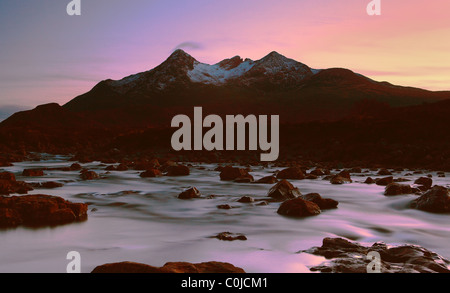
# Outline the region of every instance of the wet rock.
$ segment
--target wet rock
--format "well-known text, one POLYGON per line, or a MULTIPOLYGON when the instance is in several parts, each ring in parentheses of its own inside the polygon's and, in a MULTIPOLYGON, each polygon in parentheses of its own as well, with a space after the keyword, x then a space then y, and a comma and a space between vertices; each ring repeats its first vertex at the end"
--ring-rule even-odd
POLYGON ((167 176, 187 176, 190 174, 190 170, 189 167, 182 165, 177 165, 175 166, 171 166, 167 168, 167 176))
POLYGON ((375 243, 370 247, 366 247, 358 243, 349 241, 342 238, 325 238, 321 247, 315 247, 299 252, 312 254, 325 257, 328 261, 318 266, 311 267, 310 270, 331 273, 367 273, 367 268, 372 260, 366 256, 371 252, 378 252, 381 258, 380 269, 382 273, 450 273, 450 271, 447 267, 450 262, 437 254, 426 249, 415 245, 389 246, 381 242, 375 243))
POLYGON ((81 172, 80 176, 82 180, 94 180, 100 178, 98 174, 96 172, 92 171, 86 171, 88 170, 81 172))
POLYGON ((392 181, 394 182, 398 182, 396 183, 401 182, 405 182, 412 181, 406 178, 400 178, 402 177, 398 178, 397 178, 392 181))
POLYGON ((275 176, 267 176, 265 177, 264 177, 254 182, 254 183, 265 184, 273 184, 278 182, 278 181, 275 176))
POLYGON ((22 176, 31 177, 37 177, 44 176, 44 174, 43 170, 37 169, 24 169, 22 173, 22 176))
POLYGON ((318 205, 321 210, 332 209, 336 209, 339 203, 339 202, 335 200, 327 198, 322 198, 321 194, 315 193, 312 193, 304 195, 300 196, 305 200, 310 201, 318 205))
POLYGON ((34 188, 38 188, 50 189, 59 188, 64 186, 64 184, 57 182, 51 181, 47 181, 49 182, 35 183, 31 183, 30 185, 34 188))
POLYGON ((9 162, 5 160, 0 159, 0 167, 9 167, 14 165, 9 162))
POLYGON ((7 195, 16 193, 21 194, 25 194, 29 191, 33 190, 33 187, 31 185, 21 181, 16 181, 15 175, 13 173, 7 172, 1 172, 0 175, 0 195, 7 195))
POLYGON ((68 168, 72 171, 79 171, 83 168, 82 167, 81 165, 77 163, 74 163, 68 168))
MULTIPOLYGON (((149 161, 142 161, 135 163, 135 165, 133 167, 134 170, 145 171, 143 170, 157 169, 161 167, 161 166, 158 159, 153 159, 149 161)), ((175 166, 176 164, 176 163, 172 165, 175 166)), ((168 167, 167 165, 164 167, 168 167)), ((173 161, 172 163, 174 163, 173 161)))
POLYGON ((391 183, 386 186, 384 195, 389 196, 401 195, 406 194, 410 194, 412 193, 412 189, 410 185, 395 183, 391 183))
POLYGON ((308 174, 305 178, 306 179, 313 180, 318 179, 318 176, 312 174, 308 174))
POLYGON ((449 191, 446 187, 436 185, 431 189, 421 196, 411 202, 411 207, 417 209, 429 212, 436 213, 450 213, 450 202, 449 191))
POLYGON ((391 175, 393 174, 388 170, 383 168, 384 169, 380 169, 377 174, 382 176, 391 175))
POLYGON ((291 217, 305 217, 318 215, 321 211, 318 205, 310 201, 305 200, 301 198, 296 198, 294 199, 287 200, 282 203, 277 211, 278 214, 291 217))
POLYGON ((184 262, 175 262, 167 263, 162 267, 155 267, 144 264, 129 262, 122 262, 118 263, 114 263, 97 266, 91 273, 246 273, 243 269, 233 266, 232 264, 220 262, 208 262, 195 264, 184 262))
POLYGON ((362 169, 359 167, 354 167, 348 170, 350 173, 362 173, 362 169))
POLYGON ((352 180, 341 176, 340 175, 336 175, 331 177, 330 182, 332 184, 338 185, 348 183, 352 183, 352 180))
POLYGON ((313 175, 320 176, 325 175, 325 173, 321 168, 318 168, 314 169, 314 170, 309 173, 313 175))
POLYGON ((145 178, 151 178, 161 176, 162 174, 159 170, 155 169, 150 169, 140 174, 140 177, 145 178))
POLYGON ((226 181, 231 181, 235 180, 239 178, 246 178, 250 176, 251 176, 246 169, 239 168, 228 166, 223 168, 220 174, 220 179, 226 181))
POLYGON ((427 187, 427 189, 431 188, 433 181, 431 178, 425 177, 421 177, 414 181, 416 182, 413 183, 427 187))
POLYGON ((241 234, 226 232, 222 232, 217 235, 212 237, 212 238, 216 238, 220 240, 227 241, 231 241, 240 240, 244 241, 248 239, 247 238, 245 235, 241 234))
POLYGON ((269 191, 268 196, 277 201, 284 201, 284 200, 296 198, 301 195, 300 191, 289 182, 286 180, 282 180, 272 187, 269 191))
POLYGON ((390 184, 391 183, 393 183, 393 177, 391 176, 389 177, 387 177, 376 179, 376 184, 380 186, 386 186, 390 184))
POLYGON ((87 219, 87 204, 79 203, 74 203, 67 201, 62 198, 48 195, 25 195, 27 196, 0 197, 0 226, 5 227, 15 227, 22 224, 28 226, 39 226, 58 225, 65 224, 77 221, 81 221, 87 219))
POLYGON ((241 197, 238 201, 238 202, 243 203, 251 203, 255 201, 254 198, 253 198, 249 196, 245 196, 241 197))
POLYGON ((118 165, 116 169, 118 171, 127 171, 129 169, 127 165, 122 163, 118 165))
POLYGON ((239 183, 250 183, 254 182, 254 179, 252 175, 248 174, 247 175, 239 177, 233 180, 234 182, 239 183))
POLYGON ((191 188, 186 190, 179 194, 178 198, 181 199, 190 199, 197 198, 201 197, 201 193, 199 192, 197 188, 193 187, 191 188))
POLYGON ((233 208, 229 205, 227 204, 223 204, 225 205, 218 205, 217 208, 219 209, 223 209, 228 210, 233 208))
POLYGON ((298 167, 291 167, 278 172, 277 177, 279 179, 295 179, 293 180, 300 179, 304 179, 305 177, 305 176, 302 170, 298 167))
POLYGON ((374 184, 376 182, 373 178, 369 177, 367 177, 364 183, 369 184, 374 184))
POLYGON ((117 170, 116 166, 112 165, 110 165, 106 167, 105 170, 108 171, 116 171, 117 170))

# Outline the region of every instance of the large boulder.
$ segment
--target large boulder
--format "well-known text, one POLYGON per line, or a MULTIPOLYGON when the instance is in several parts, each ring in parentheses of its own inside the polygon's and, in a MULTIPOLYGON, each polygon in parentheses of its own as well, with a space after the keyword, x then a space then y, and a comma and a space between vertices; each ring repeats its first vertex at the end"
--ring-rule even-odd
POLYGON ((77 221, 84 221, 87 217, 88 204, 80 203, 74 203, 67 201, 62 198, 48 195, 27 195, 25 196, 0 197, 0 226, 5 227, 14 227, 22 224, 28 226, 39 226, 58 225, 65 224, 77 221))
POLYGON ((299 197, 301 195, 300 191, 289 182, 286 180, 281 180, 269 190, 268 196, 277 201, 282 201, 299 197))
POLYGON ((277 177, 279 179, 304 179, 305 177, 305 176, 301 168, 297 167, 291 167, 278 172, 277 177))
POLYGON ((436 213, 450 213, 450 203, 449 190, 442 186, 435 186, 424 194, 411 202, 411 207, 417 209, 429 212, 436 213))
POLYGON ((321 247, 316 247, 306 250, 300 251, 300 253, 308 253, 324 257, 328 260, 320 265, 309 268, 312 271, 318 271, 326 273, 367 273, 368 267, 372 260, 367 256, 371 252, 377 252, 380 256, 380 273, 450 273, 448 266, 450 262, 437 254, 419 246, 414 245, 388 246, 384 243, 380 242, 376 243, 369 247, 364 246, 358 243, 349 241, 342 238, 325 238, 321 247))
POLYGON ((305 200, 302 198, 296 198, 294 199, 287 200, 282 203, 277 211, 278 214, 291 217, 300 217, 298 218, 304 217, 313 216, 317 215, 321 213, 321 211, 318 205, 310 201, 305 200))
POLYGON ((336 209, 339 203, 339 202, 335 200, 327 198, 323 198, 320 194, 316 193, 310 193, 308 194, 300 196, 305 200, 310 201, 318 205, 321 210, 332 209, 336 209))
POLYGON ((384 195, 389 196, 401 195, 405 194, 409 194, 413 193, 413 191, 410 185, 404 184, 395 183, 391 183, 386 186, 384 195))
POLYGON ((114 263, 97 266, 91 273, 246 273, 243 269, 236 267, 232 264, 220 262, 209 262, 193 264, 185 262, 173 262, 167 263, 162 267, 154 267, 149 265, 131 262, 122 262, 118 263, 114 263))

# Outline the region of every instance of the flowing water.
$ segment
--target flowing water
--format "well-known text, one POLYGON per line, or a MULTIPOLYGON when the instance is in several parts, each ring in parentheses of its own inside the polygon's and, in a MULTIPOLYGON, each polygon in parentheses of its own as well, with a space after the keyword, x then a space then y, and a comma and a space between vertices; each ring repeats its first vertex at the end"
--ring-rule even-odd
MULTIPOLYGON (((320 246, 324 237, 344 237, 365 244, 381 241, 391 244, 417 244, 450 259, 450 247, 448 243, 450 234, 449 215, 433 214, 407 208, 410 201, 418 195, 384 196, 384 186, 362 184, 366 177, 379 178, 374 172, 364 169, 362 174, 352 174, 353 184, 333 185, 325 180, 289 180, 304 194, 316 192, 339 201, 339 209, 323 211, 319 216, 300 219, 288 218, 275 213, 281 203, 270 203, 266 206, 236 202, 240 197, 247 195, 259 199, 264 199, 272 185, 265 184, 237 183, 221 181, 215 164, 195 164, 191 169, 191 175, 183 177, 140 178, 139 171, 113 171, 106 173, 104 164, 96 162, 81 165, 102 175, 102 180, 80 181, 79 172, 47 171, 44 177, 21 177, 21 171, 26 168, 54 168, 71 166, 64 156, 49 156, 38 162, 22 162, 2 169, 16 174, 17 180, 32 182, 56 181, 64 183, 64 187, 53 189, 36 189, 28 194, 45 194, 59 196, 71 201, 89 203, 88 221, 50 228, 35 229, 23 227, 0 230, 0 272, 47 272, 64 273, 69 262, 65 257, 69 251, 78 251, 81 255, 82 272, 90 272, 99 264, 123 261, 132 261, 159 266, 171 261, 186 261, 191 262, 220 261, 232 263, 248 272, 261 273, 310 272, 308 267, 324 262, 324 258, 297 252, 315 246, 320 246), (248 241, 222 241, 211 237, 225 231, 247 235, 248 241), (189 200, 179 200, 177 194, 194 185, 205 198, 189 200), (228 204, 235 208, 228 210, 217 209, 220 204, 228 204)), ((254 166, 251 173, 257 179, 270 175, 279 168, 254 166)), ((448 172, 445 178, 439 178, 435 172, 425 172, 433 175, 433 184, 449 187, 448 172)), ((394 173, 394 177, 402 177, 413 180, 423 175, 404 176, 408 171, 394 173)))

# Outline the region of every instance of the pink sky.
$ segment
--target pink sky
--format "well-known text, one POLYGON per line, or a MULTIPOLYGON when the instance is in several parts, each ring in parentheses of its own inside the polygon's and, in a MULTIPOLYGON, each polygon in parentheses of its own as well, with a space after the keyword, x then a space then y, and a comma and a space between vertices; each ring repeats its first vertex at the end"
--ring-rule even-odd
POLYGON ((183 43, 192 44, 184 49, 200 62, 213 63, 236 55, 257 60, 273 50, 315 68, 345 67, 379 81, 386 80, 392 83, 435 90, 450 90, 450 0, 423 1, 415 0, 382 0, 382 16, 369 17, 366 13, 366 6, 370 0, 279 0, 231 0, 223 1, 201 0, 168 0, 162 1, 132 0, 128 1, 114 0, 83 1, 82 17, 70 17, 65 14, 66 1, 43 0, 25 4, 12 0, 2 0, 0 4, 0 28, 2 35, 0 42, 0 105, 22 105, 31 106, 54 101, 62 104, 89 90, 99 81, 107 78, 118 79, 131 74, 151 69, 166 59, 174 48, 183 43))

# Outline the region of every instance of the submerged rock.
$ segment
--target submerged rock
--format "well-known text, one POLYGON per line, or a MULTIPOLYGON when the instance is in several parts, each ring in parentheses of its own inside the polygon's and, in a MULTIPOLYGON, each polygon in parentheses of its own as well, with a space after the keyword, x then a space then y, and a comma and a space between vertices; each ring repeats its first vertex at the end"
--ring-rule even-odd
POLYGON ((264 177, 254 182, 254 183, 265 184, 273 184, 278 182, 278 181, 275 176, 267 176, 265 177, 264 177))
POLYGON ((131 262, 122 262, 118 263, 113 263, 97 266, 91 273, 246 273, 243 269, 236 267, 232 264, 220 262, 207 262, 194 264, 186 262, 173 262, 167 263, 162 267, 154 267, 149 265, 131 262))
POLYGON ((186 190, 179 194, 178 198, 181 199, 190 199, 197 198, 201 197, 201 194, 197 188, 193 187, 191 188, 186 190))
POLYGON ((223 232, 216 235, 211 238, 216 238, 220 240, 227 241, 231 241, 240 240, 244 241, 248 239, 247 238, 245 235, 237 233, 225 232, 223 232))
POLYGON ((27 196, 0 197, 0 226, 5 227, 14 227, 22 224, 28 226, 42 226, 66 224, 73 222, 85 220, 87 217, 88 204, 78 203, 74 203, 67 201, 62 198, 48 195, 25 195, 27 196))
POLYGON ((296 198, 301 195, 300 191, 289 182, 286 180, 282 180, 272 187, 269 191, 268 196, 277 201, 284 201, 284 200, 296 198))
POLYGON ((377 252, 380 256, 380 267, 381 273, 450 273, 450 271, 447 267, 450 263, 448 260, 424 248, 415 245, 389 246, 381 242, 375 243, 370 247, 366 247, 358 243, 349 241, 342 238, 325 238, 321 247, 315 247, 299 252, 322 256, 330 260, 318 266, 311 267, 310 271, 316 271, 334 273, 367 273, 367 269, 372 259, 368 257, 369 252, 377 252))
POLYGON ((429 212, 436 213, 450 213, 450 203, 449 190, 442 186, 434 186, 434 187, 418 198, 411 202, 411 207, 417 209, 429 212))

